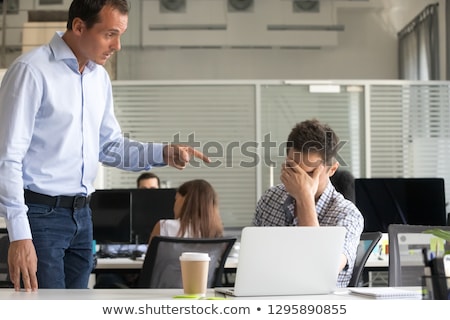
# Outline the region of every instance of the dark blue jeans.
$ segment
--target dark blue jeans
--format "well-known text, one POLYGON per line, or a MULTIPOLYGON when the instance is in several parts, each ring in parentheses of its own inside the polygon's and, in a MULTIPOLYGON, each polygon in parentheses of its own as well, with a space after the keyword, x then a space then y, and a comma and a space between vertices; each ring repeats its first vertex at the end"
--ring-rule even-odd
POLYGON ((29 209, 28 216, 32 232, 34 246, 35 246, 38 260, 37 271, 37 276, 39 288, 87 288, 90 274, 92 270, 93 264, 92 242, 93 238, 91 211, 89 206, 75 210, 69 208, 53 207, 38 204, 28 204, 29 209))

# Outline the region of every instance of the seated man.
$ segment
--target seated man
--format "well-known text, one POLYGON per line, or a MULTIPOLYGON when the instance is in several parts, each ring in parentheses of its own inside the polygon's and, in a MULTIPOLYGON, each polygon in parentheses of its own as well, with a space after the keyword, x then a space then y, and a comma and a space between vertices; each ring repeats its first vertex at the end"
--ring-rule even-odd
POLYGON ((138 177, 136 182, 137 184, 137 188, 142 189, 159 189, 160 187, 160 178, 155 174, 151 172, 144 172, 138 177))
MULTIPOLYGON (((330 181, 330 178, 338 168, 339 164, 336 159, 339 144, 338 137, 330 127, 315 120, 307 120, 296 125, 289 134, 287 145, 287 157, 281 171, 281 184, 275 186, 266 191, 264 195, 258 201, 254 218, 253 224, 259 226, 342 226, 347 229, 337 283, 337 287, 346 287, 351 279, 357 249, 364 224, 363 216, 354 204, 337 192, 330 181)), ((285 244, 290 247, 296 244, 285 244)))

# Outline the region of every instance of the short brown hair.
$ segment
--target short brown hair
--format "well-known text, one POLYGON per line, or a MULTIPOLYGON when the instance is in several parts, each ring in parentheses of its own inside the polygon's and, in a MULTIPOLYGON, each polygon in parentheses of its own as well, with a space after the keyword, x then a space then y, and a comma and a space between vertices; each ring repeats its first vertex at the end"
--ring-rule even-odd
POLYGON ((290 133, 287 140, 287 154, 290 150, 292 148, 299 152, 305 153, 316 152, 319 154, 326 165, 331 165, 336 157, 337 155, 337 147, 339 142, 339 138, 334 131, 328 124, 322 123, 316 119, 312 119, 297 123, 290 133))
POLYGON ((138 188, 141 180, 145 180, 155 178, 153 179, 157 179, 158 187, 159 189, 160 187, 160 178, 155 174, 150 172, 147 172, 143 173, 138 177, 136 181, 137 185, 138 188))
POLYGON ((71 31, 74 18, 79 18, 85 22, 87 29, 90 29, 95 23, 99 22, 99 13, 104 6, 110 6, 122 13, 122 14, 127 15, 129 12, 129 5, 127 0, 73 0, 70 6, 68 14, 67 29, 71 31))

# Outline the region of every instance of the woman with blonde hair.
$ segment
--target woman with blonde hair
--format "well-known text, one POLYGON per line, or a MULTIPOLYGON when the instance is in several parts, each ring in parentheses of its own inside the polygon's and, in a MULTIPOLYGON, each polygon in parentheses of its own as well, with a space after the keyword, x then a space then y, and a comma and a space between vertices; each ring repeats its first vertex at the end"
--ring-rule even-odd
POLYGON ((215 238, 223 236, 223 226, 218 207, 218 196, 211 184, 205 180, 201 179, 186 181, 177 190, 174 206, 174 215, 175 219, 160 220, 153 229, 150 237, 150 241, 155 236, 166 236, 192 238, 215 238))

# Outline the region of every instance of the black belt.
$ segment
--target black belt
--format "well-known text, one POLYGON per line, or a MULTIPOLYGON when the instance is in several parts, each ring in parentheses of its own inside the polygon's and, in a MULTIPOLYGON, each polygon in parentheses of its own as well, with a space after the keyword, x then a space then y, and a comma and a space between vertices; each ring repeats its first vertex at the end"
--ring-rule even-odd
POLYGON ((58 196, 50 196, 43 194, 37 193, 30 190, 24 190, 25 203, 36 204, 41 204, 56 207, 71 208, 75 210, 83 208, 88 205, 90 200, 90 196, 66 196, 62 195, 58 196))

